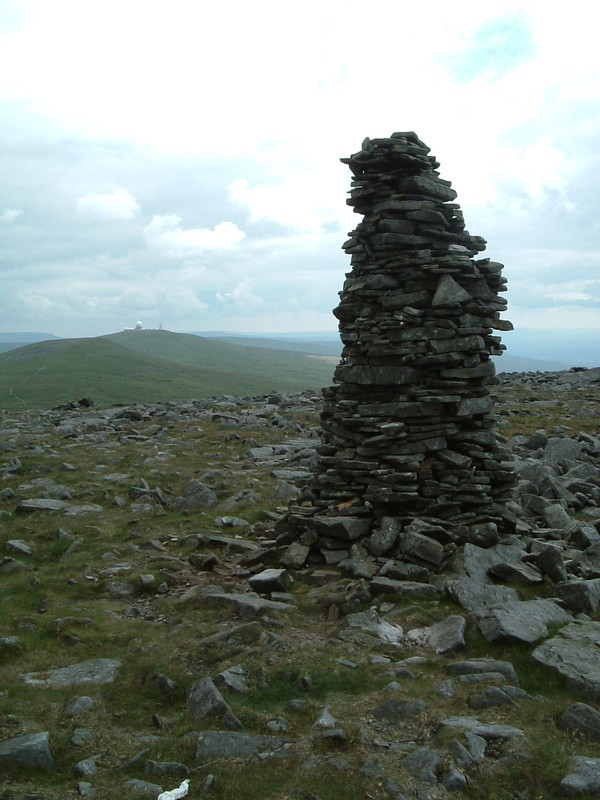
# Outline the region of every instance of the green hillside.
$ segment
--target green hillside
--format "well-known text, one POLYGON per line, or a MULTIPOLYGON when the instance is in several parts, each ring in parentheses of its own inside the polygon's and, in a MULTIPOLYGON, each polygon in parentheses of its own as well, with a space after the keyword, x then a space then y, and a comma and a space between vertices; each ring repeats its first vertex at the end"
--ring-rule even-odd
POLYGON ((166 331, 129 331, 104 337, 40 342, 0 354, 0 409, 45 408, 75 400, 87 394, 100 406, 120 403, 168 401, 225 394, 246 395, 275 391, 296 391, 328 385, 332 380, 333 364, 300 354, 247 348, 166 331))

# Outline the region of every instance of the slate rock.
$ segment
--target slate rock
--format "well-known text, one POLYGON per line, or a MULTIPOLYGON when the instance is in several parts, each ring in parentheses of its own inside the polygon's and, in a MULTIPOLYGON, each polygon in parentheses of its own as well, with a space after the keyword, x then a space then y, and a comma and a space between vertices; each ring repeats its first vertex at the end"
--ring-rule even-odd
POLYGON ((400 534, 401 524, 396 518, 390 517, 383 517, 379 528, 375 530, 367 540, 365 546, 369 553, 374 556, 381 556, 391 551, 396 543, 400 534))
POLYGON ((422 598, 431 598, 435 597, 439 594, 439 590, 433 585, 419 582, 395 580, 377 575, 370 581, 370 589, 373 594, 390 594, 395 595, 401 598, 409 597, 422 598))
POLYGON ((21 540, 8 540, 5 545, 5 551, 11 553, 18 555, 25 556, 29 556, 33 555, 33 551, 31 547, 25 542, 21 540))
POLYGON ((215 678, 215 684, 221 687, 225 687, 239 693, 246 693, 248 690, 247 679, 246 674, 242 665, 237 665, 229 668, 218 674, 215 678))
POLYGON ((562 779, 560 786, 561 792, 565 797, 588 796, 596 796, 600 795, 600 759, 590 758, 583 756, 575 756, 572 761, 572 772, 562 779))
POLYGON ((267 721, 266 726, 268 730, 271 734, 279 734, 286 733, 289 729, 289 724, 285 718, 281 717, 276 717, 267 721))
POLYGON ((89 728, 78 727, 73 730, 70 741, 73 746, 80 747, 84 746, 94 738, 93 733, 89 728))
POLYGON ((310 552, 310 547, 304 545, 299 542, 293 542, 286 550, 285 554, 280 558, 280 563, 287 569, 295 570, 300 569, 304 566, 310 552))
POLYGON ((485 723, 473 717, 465 716, 452 716, 441 721, 441 728, 445 728, 458 729, 465 732, 476 734, 487 741, 501 740, 505 740, 517 737, 524 737, 524 733, 521 729, 508 725, 485 723))
POLYGON ((460 540, 477 546, 486 549, 492 547, 498 543, 499 539, 498 527, 495 523, 490 522, 466 526, 457 526, 454 531, 460 540))
POLYGON ((32 571, 34 567, 20 560, 9 556, 5 556, 0 561, 0 571, 4 574, 11 574, 22 570, 25 571, 32 571))
POLYGON ((395 723, 411 720, 424 713, 427 709, 427 704, 421 700, 412 700, 402 701, 394 699, 390 699, 381 704, 374 710, 373 714, 376 718, 395 723))
POLYGON ((371 778, 377 778, 383 776, 384 770, 382 766, 369 759, 363 762, 362 762, 359 768, 359 773, 362 777, 371 778))
POLYGON ((502 675, 508 683, 518 686, 519 684, 518 678, 513 665, 507 661, 501 661, 491 658, 485 658, 464 660, 449 664, 444 668, 449 674, 458 675, 473 675, 491 673, 497 673, 502 675))
POLYGON ((570 706, 561 716, 558 723, 561 728, 568 729, 578 734, 582 734, 591 739, 600 740, 600 714, 597 710, 586 704, 581 702, 577 702, 570 706))
POLYGON ((291 579, 289 574, 286 569, 274 568, 269 568, 253 576, 249 580, 249 584, 252 589, 260 594, 266 594, 273 591, 280 591, 285 592, 291 587, 291 579))
POLYGON ((317 718, 314 722, 312 726, 314 728, 332 729, 336 727, 337 721, 333 715, 329 706, 324 707, 317 718))
POLYGON ((548 576, 555 584, 567 580, 567 571, 565 566, 560 548, 550 543, 538 543, 537 548, 537 552, 533 553, 527 557, 528 562, 533 564, 540 570, 542 574, 548 576))
POLYGON ((572 568, 578 575, 584 579, 589 579, 600 578, 600 542, 585 549, 582 553, 577 555, 573 560, 572 568))
POLYGON ((356 629, 371 634, 379 640, 390 643, 398 643, 402 641, 404 634, 401 626, 393 624, 381 618, 374 607, 364 612, 358 612, 347 615, 344 621, 344 628, 356 629))
POLYGON ((467 779, 465 775, 452 764, 448 764, 442 775, 441 781, 443 786, 449 791, 452 792, 463 790, 467 787, 467 779))
POLYGON ((441 698, 445 700, 453 699, 455 693, 454 688, 454 681, 451 679, 447 679, 438 684, 435 688, 435 693, 441 698))
POLYGON ((190 771, 186 765, 180 762, 160 762, 148 759, 145 763, 144 770, 147 775, 186 777, 190 771))
POLYGON ((588 580, 572 580, 558 583, 555 588, 556 595, 563 601, 565 605, 571 612, 575 614, 583 612, 590 615, 594 615, 598 609, 600 602, 600 578, 588 580))
POLYGON ((199 722, 208 719, 216 719, 228 730, 241 730, 242 724, 233 713, 210 677, 206 677, 192 684, 187 692, 186 705, 189 713, 193 720, 199 722))
POLYGON ((75 697, 70 700, 65 707, 64 711, 64 715, 68 717, 75 718, 81 714, 93 710, 94 706, 94 701, 89 696, 83 696, 81 697, 75 697))
POLYGON ((561 629, 557 635, 538 646, 531 656, 538 663, 553 669, 563 677, 570 688, 580 691, 591 698, 600 699, 600 661, 599 657, 600 622, 582 620, 573 622, 561 629))
POLYGON ((468 543, 464 545, 462 557, 463 569, 467 577, 473 578, 481 583, 490 583, 488 572, 494 566, 501 563, 517 562, 524 556, 524 549, 514 544, 498 544, 488 548, 484 548, 468 543))
POLYGON ((468 747, 471 756, 476 763, 480 763, 484 758, 488 742, 484 737, 472 731, 468 730, 464 732, 464 737, 468 747))
POLYGON ((431 783, 438 783, 437 770, 442 761, 442 756, 438 751, 428 748, 419 748, 402 760, 402 765, 412 774, 421 780, 431 783))
POLYGON ((244 594, 228 593, 220 591, 206 592, 201 595, 202 602, 207 605, 222 606, 234 606, 239 612, 241 616, 249 617, 264 613, 279 612, 288 612, 296 610, 296 606, 283 602, 265 599, 253 592, 244 594))
POLYGON ((100 755, 95 755, 77 763, 74 767, 73 770, 75 774, 80 777, 93 777, 97 772, 97 767, 96 762, 100 755))
POLYGON ((447 594, 467 612, 476 616, 482 616, 491 608, 510 602, 518 601, 519 597, 517 591, 513 587, 492 585, 473 578, 465 577, 446 582, 445 589, 447 594))
POLYGON ((54 770, 56 765, 50 751, 49 742, 49 732, 38 732, 40 733, 26 734, 0 742, 0 765, 4 762, 11 762, 27 769, 47 769, 54 770))
POLYGON ((34 499, 25 499, 21 500, 15 509, 15 513, 29 513, 39 511, 63 511, 68 505, 67 503, 61 500, 57 500, 48 498, 36 498, 34 499))
POLYGON ((205 731, 199 734, 196 747, 196 759, 215 758, 251 758, 257 756, 282 754, 291 743, 289 739, 280 737, 219 731, 205 731))
POLYGON ((557 504, 549 504, 544 509, 543 514, 543 518, 548 527, 557 529, 563 531, 567 536, 574 531, 578 523, 570 517, 563 507, 557 504))
POLYGON ((476 710, 480 710, 496 706, 507 705, 516 706, 514 700, 504 691, 499 687, 491 686, 476 694, 470 697, 468 701, 469 707, 476 710))
POLYGON ((465 746, 459 740, 455 739, 449 745, 448 749, 454 760, 459 767, 463 769, 468 769, 474 764, 474 758, 465 746))
POLYGON ((218 498, 215 492, 211 490, 208 486, 198 479, 191 479, 187 485, 182 498, 178 498, 173 504, 174 510, 203 510, 213 507, 218 502, 218 498))
POLYGON ((418 532, 405 530, 399 535, 398 542, 397 553, 407 559, 435 567, 440 567, 444 558, 444 552, 443 545, 438 541, 418 532))
POLYGON ((163 787, 153 783, 137 779, 131 779, 123 783, 123 787, 130 795, 140 797, 148 797, 154 800, 163 792, 163 787))
POLYGON ((548 636, 547 625, 565 625, 572 621, 572 615, 550 600, 537 600, 509 602, 500 607, 490 609, 478 620, 478 627, 485 638, 490 642, 509 640, 530 644, 548 636))
POLYGON ((44 672, 38 672, 20 675, 20 677, 27 685, 45 687, 66 687, 78 685, 103 685, 112 683, 115 679, 118 670, 121 665, 121 661, 117 659, 97 658, 99 659, 90 659, 73 665, 44 672))
POLYGON ((320 517, 316 516, 311 521, 317 533, 321 536, 331 537, 347 541, 351 541, 359 538, 367 534, 370 528, 370 521, 348 517, 320 517))
POLYGON ((406 641, 432 649, 436 654, 447 653, 465 646, 465 639, 466 621, 464 617, 459 615, 452 615, 429 627, 412 629, 406 633, 406 641))
POLYGON ((580 459, 582 454, 583 447, 582 443, 570 438, 564 437, 551 437, 547 443, 544 452, 544 457, 545 461, 553 465, 572 462, 580 459))
POLYGON ((522 561, 516 562, 501 562, 490 567, 489 572, 493 577, 514 585, 524 586, 537 584, 542 582, 542 574, 534 565, 526 563, 522 561))

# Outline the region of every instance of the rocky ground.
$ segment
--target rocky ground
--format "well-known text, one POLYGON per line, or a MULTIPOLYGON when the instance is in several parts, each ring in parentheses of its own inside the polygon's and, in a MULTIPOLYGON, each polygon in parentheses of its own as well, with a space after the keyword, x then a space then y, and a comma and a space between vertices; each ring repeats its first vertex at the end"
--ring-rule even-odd
POLYGON ((484 526, 477 540, 455 549, 442 524, 415 520, 412 534, 425 533, 444 549, 443 564, 428 562, 426 550, 396 559, 397 538, 380 537, 368 549, 354 546, 325 563, 316 563, 286 528, 283 514, 314 468, 320 398, 313 393, 96 409, 89 400, 44 412, 3 413, 0 419, 0 798, 153 798, 189 779, 189 797, 240 798, 442 798, 456 792, 483 798, 542 798, 600 795, 600 506, 600 369, 569 372, 501 375, 495 396, 500 428, 514 454, 518 482, 510 509, 514 529, 499 538, 484 526))

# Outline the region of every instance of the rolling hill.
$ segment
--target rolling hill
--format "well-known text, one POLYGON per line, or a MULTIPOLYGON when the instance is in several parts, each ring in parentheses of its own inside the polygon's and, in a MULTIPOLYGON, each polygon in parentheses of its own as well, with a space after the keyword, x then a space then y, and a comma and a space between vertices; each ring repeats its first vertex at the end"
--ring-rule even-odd
POLYGON ((204 339, 193 335, 151 330, 121 332, 104 337, 43 341, 0 354, 0 409, 45 408, 73 401, 85 395, 91 397, 98 406, 120 403, 169 401, 226 394, 249 395, 276 391, 296 391, 319 388, 331 383, 333 368, 331 363, 298 353, 244 347, 204 339))

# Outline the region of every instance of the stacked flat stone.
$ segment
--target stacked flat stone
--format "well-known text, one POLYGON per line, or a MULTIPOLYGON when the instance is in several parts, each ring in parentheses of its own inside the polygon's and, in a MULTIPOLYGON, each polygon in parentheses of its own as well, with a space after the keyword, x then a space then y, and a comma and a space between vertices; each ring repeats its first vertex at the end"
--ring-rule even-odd
POLYGON ((341 549, 372 534, 378 526, 416 531, 444 544, 459 537, 473 541, 503 521, 503 507, 514 479, 509 455, 499 443, 489 389, 497 382, 492 356, 501 354, 504 348, 494 330, 512 330, 512 324, 499 318, 508 303, 499 294, 507 288, 500 263, 474 257, 485 249, 485 240, 466 231, 461 211, 450 183, 439 178, 437 161, 414 132, 406 132, 382 139, 365 139, 361 151, 343 160, 354 174, 348 204, 364 217, 344 245, 352 264, 335 310, 344 350, 333 379, 338 385, 324 391, 325 400, 321 420, 323 439, 310 501, 293 510, 306 542, 324 551, 341 549))

